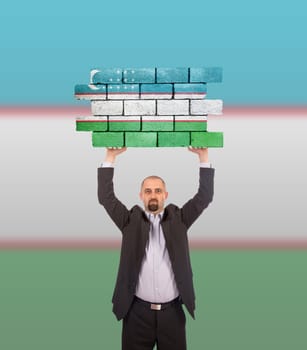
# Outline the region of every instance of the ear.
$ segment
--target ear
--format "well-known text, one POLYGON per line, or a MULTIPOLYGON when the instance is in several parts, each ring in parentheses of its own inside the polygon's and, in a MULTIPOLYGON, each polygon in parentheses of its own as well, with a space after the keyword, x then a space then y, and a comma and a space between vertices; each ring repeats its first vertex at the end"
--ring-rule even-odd
POLYGON ((165 199, 169 198, 168 197, 168 192, 165 192, 165 199))

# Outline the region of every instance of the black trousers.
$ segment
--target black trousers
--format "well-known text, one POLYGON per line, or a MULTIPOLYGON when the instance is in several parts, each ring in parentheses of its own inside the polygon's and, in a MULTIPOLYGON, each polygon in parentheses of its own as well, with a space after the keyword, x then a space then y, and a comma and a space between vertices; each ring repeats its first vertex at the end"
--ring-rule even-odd
POLYGON ((123 320, 122 337, 122 350, 152 350, 156 344, 158 350, 186 350, 186 334, 185 330, 186 318, 182 307, 182 303, 178 300, 165 308, 161 310, 152 310, 149 304, 135 300, 134 301, 127 315, 123 320))

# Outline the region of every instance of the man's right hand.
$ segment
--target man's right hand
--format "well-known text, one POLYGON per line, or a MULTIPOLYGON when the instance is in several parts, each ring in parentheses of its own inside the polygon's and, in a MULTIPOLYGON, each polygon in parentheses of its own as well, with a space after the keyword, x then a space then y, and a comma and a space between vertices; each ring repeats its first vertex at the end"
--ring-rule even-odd
POLYGON ((126 151, 127 149, 127 147, 109 147, 107 148, 106 149, 106 154, 104 162, 113 163, 114 163, 117 156, 122 153, 126 151))

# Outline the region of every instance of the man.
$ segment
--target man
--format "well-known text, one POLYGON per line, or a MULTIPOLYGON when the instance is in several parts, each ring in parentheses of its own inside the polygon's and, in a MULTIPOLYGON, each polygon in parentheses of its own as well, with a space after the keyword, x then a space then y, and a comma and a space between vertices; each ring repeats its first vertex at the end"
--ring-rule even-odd
POLYGON ((142 182, 140 194, 140 198, 144 205, 144 210, 137 205, 129 210, 116 198, 113 188, 113 165, 117 156, 127 149, 107 149, 105 160, 102 167, 98 169, 98 199, 122 233, 122 243, 120 261, 116 284, 112 300, 113 304, 113 310, 118 320, 123 319, 122 338, 122 350, 152 350, 156 343, 159 350, 186 350, 185 315, 182 307, 183 303, 194 319, 195 300, 187 234, 188 229, 212 200, 214 171, 208 160, 208 148, 189 148, 190 151, 198 155, 200 163, 200 178, 198 191, 194 197, 187 202, 180 208, 173 204, 163 206, 168 195, 164 181, 156 176, 149 176, 142 182))

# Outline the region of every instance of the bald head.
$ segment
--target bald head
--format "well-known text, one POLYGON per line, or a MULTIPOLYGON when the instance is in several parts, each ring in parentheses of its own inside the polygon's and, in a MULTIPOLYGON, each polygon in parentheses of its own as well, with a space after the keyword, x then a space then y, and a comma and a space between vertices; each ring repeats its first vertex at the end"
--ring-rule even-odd
POLYGON ((153 175, 147 177, 142 181, 140 193, 140 199, 143 201, 145 209, 146 210, 154 214, 158 214, 160 212, 164 209, 164 203, 168 195, 166 189, 164 180, 158 176, 153 175))
POLYGON ((160 180, 164 187, 165 188, 166 186, 164 181, 161 177, 154 175, 150 175, 152 176, 149 176, 143 179, 142 183, 141 184, 141 191, 143 187, 145 182, 148 180, 160 180))

